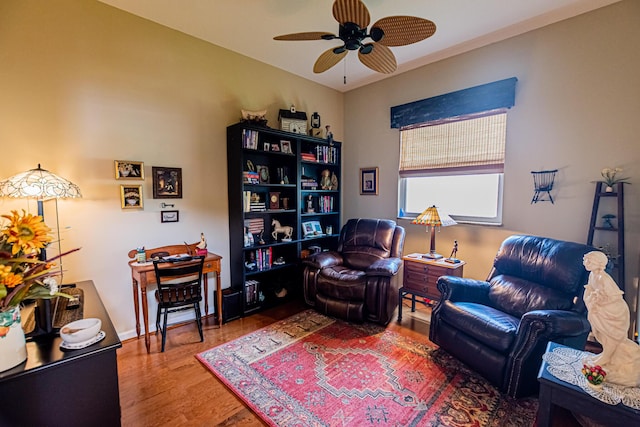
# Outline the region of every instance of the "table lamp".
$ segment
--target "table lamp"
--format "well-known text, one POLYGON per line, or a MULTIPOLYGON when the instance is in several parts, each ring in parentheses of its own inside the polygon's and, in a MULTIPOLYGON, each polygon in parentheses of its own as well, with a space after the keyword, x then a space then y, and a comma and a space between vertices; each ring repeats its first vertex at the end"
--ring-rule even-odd
MULTIPOLYGON (((62 198, 77 198, 82 197, 79 187, 71 182, 55 174, 41 168, 39 163, 38 167, 15 175, 0 182, 0 197, 33 198, 37 200, 38 215, 44 219, 44 210, 43 201, 62 198)), ((35 329, 27 336, 36 336, 46 334, 50 334, 53 330, 51 307, 51 299, 38 299, 35 308, 35 329)), ((58 214, 56 208, 56 225, 58 236, 58 245, 60 245, 58 214)), ((42 249, 39 256, 40 260, 46 260, 46 250, 42 249)))
POLYGON ((436 253, 435 246, 435 237, 436 227, 447 226, 458 224, 453 219, 446 214, 439 212, 438 208, 434 205, 425 210, 412 221, 412 224, 427 225, 426 231, 429 232, 429 226, 431 229, 430 252, 422 255, 423 258, 434 259, 439 259, 443 257, 442 255, 436 253))

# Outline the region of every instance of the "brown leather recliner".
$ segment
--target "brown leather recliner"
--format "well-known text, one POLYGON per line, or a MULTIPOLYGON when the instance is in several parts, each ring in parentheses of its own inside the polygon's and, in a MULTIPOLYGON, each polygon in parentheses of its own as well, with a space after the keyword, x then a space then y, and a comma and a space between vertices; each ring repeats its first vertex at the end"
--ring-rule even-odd
POLYGON ((430 340, 481 374, 503 392, 514 397, 532 394, 538 390, 537 374, 548 342, 552 341, 583 350, 590 327, 582 297, 588 274, 583 265, 583 256, 595 248, 582 244, 534 236, 516 235, 508 238, 503 242, 495 258, 489 278, 485 281, 449 276, 439 277, 437 285, 442 297, 431 314, 430 340))
POLYGON ((337 250, 317 253, 304 260, 304 294, 306 302, 322 313, 354 322, 370 321, 385 325, 390 321, 398 304, 398 292, 402 275, 402 254, 406 230, 391 220, 377 219, 350 219, 341 230, 337 250))

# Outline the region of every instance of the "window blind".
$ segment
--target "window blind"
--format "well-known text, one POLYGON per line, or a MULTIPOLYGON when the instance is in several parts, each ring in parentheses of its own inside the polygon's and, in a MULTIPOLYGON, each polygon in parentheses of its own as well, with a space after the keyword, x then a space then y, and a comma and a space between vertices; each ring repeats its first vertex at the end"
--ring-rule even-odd
POLYGON ((448 121, 403 128, 400 132, 400 162, 399 171, 401 177, 433 175, 462 174, 466 172, 481 173, 502 173, 504 169, 506 130, 506 110, 502 109, 490 114, 472 118, 466 117, 448 121))

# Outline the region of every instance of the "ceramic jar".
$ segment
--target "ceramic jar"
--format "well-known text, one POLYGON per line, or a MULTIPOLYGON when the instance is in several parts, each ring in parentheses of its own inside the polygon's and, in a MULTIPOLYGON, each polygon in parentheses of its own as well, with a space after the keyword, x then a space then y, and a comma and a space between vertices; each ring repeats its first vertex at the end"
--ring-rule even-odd
POLYGON ((0 372, 13 368, 23 362, 27 359, 27 354, 25 336, 21 323, 20 308, 16 306, 0 313, 0 372))

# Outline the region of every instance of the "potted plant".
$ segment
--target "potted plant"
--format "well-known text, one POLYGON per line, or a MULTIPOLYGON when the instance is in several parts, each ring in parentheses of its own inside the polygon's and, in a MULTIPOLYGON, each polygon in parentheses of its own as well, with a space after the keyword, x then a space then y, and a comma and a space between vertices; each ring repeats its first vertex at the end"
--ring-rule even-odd
POLYGON ((620 178, 616 176, 624 170, 621 168, 616 168, 604 167, 601 172, 601 176, 603 177, 603 181, 606 185, 605 192, 613 192, 613 186, 618 183, 628 183, 628 178, 620 178))

